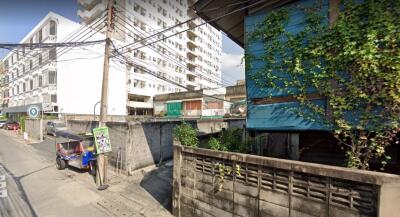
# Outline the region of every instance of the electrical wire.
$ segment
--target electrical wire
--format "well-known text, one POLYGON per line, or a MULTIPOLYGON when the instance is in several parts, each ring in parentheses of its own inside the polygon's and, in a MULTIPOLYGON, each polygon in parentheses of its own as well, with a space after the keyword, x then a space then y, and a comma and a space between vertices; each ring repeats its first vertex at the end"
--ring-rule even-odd
MULTIPOLYGON (((149 74, 160 79, 162 79, 168 82, 184 89, 188 90, 189 89, 185 86, 175 82, 171 80, 161 76, 145 68, 144 67, 144 71, 149 74)), ((129 60, 129 58, 120 53, 118 53, 118 57, 115 57, 126 63, 130 63, 133 62, 129 60)), ((215 99, 227 102, 232 103, 231 101, 223 99, 210 95, 202 93, 199 93, 203 96, 204 96, 215 99)))
MULTIPOLYGON (((220 77, 213 75, 208 74, 203 72, 197 68, 194 70, 202 77, 210 78, 208 77, 212 76, 210 77, 214 77, 217 79, 221 79, 222 82, 221 83, 227 86, 230 86, 234 84, 223 80, 222 76, 220 77)), ((180 62, 179 62, 173 57, 172 57, 162 54, 152 46, 149 46, 149 48, 153 50, 160 55, 166 57, 164 58, 168 58, 170 63, 173 63, 184 68, 188 69, 189 67, 185 65, 184 65, 180 62)), ((188 60, 186 57, 180 54, 173 49, 171 48, 163 42, 160 42, 160 44, 162 44, 166 47, 162 47, 161 45, 157 45, 168 51, 171 53, 174 53, 182 58, 186 61, 188 60)), ((131 27, 136 30, 139 34, 143 34, 145 35, 149 34, 149 33, 143 30, 143 32, 142 32, 137 28, 129 23, 125 21, 119 17, 121 19, 117 19, 122 21, 131 27)), ((129 29, 130 28, 125 27, 127 30, 136 35, 137 34, 129 29)), ((123 25, 125 25, 119 22, 118 22, 119 24, 123 25)), ((135 38, 131 36, 134 40, 135 38)))
MULTIPOLYGON (((269 0, 262 0, 256 2, 232 11, 216 17, 216 18, 211 19, 202 23, 178 32, 168 36, 162 38, 152 42, 148 43, 136 48, 133 48, 133 50, 136 50, 158 42, 177 35, 182 33, 199 27, 214 21, 221 19, 226 16, 239 12, 248 8, 251 7, 255 6, 259 4, 264 3, 269 0)), ((119 49, 122 49, 132 45, 136 43, 138 43, 144 40, 158 35, 164 32, 166 32, 166 30, 157 33, 136 42, 126 45, 119 49)), ((167 29, 168 30, 175 28, 178 26, 185 24, 195 19, 192 18, 190 19, 185 21, 177 24, 167 29)), ((128 51, 118 51, 122 54, 126 53, 128 51)))
MULTIPOLYGON (((151 49, 157 53, 161 56, 163 56, 163 57, 168 59, 170 63, 173 63, 181 67, 189 69, 188 68, 187 66, 182 64, 176 60, 172 57, 162 54, 158 51, 153 46, 149 46, 150 50, 151 49)), ((210 77, 204 73, 201 73, 204 75, 201 77, 206 77, 204 78, 210 77)), ((127 28, 125 28, 129 31, 134 34, 136 34, 136 33, 132 31, 127 28)), ((196 70, 198 71, 197 74, 200 74, 201 72, 200 70, 196 70)), ((139 32, 137 33, 140 33, 136 28, 132 26, 137 31, 139 32)), ((227 85, 225 86, 233 86, 229 84, 227 85)), ((201 80, 205 80, 207 79, 203 79, 201 80)))

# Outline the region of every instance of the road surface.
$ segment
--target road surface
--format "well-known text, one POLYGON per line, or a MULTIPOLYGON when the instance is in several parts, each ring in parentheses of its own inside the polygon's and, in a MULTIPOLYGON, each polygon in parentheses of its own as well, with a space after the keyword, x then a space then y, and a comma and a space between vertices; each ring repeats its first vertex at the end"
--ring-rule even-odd
POLYGON ((94 216, 110 216, 98 206, 96 202, 102 198, 95 191, 94 187, 90 188, 78 182, 70 177, 68 173, 62 173, 56 169, 54 164, 36 153, 34 149, 23 143, 22 139, 8 136, 11 132, 0 130, 0 171, 6 178, 6 187, 1 189, 6 189, 7 195, 0 198, 0 216, 24 217, 25 216, 94 216))
MULTIPOLYGON (((0 197, 0 217, 18 216, 59 217, 95 217, 112 216, 116 217, 143 216, 170 217, 172 185, 172 165, 165 165, 149 172, 140 172, 132 177, 116 176, 110 171, 110 187, 105 191, 97 191, 93 178, 87 173, 83 171, 68 169, 60 171, 55 168, 54 137, 47 137, 42 143, 27 144, 20 137, 15 135, 10 131, 0 130, 0 175, 5 174, 7 185, 7 197, 0 197)), ((0 180, 0 192, 2 187, 0 180)))

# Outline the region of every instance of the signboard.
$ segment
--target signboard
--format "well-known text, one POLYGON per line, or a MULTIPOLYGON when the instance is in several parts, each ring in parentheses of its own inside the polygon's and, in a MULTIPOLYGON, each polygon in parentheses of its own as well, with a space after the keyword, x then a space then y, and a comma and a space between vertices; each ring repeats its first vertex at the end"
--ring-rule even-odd
POLYGON ((29 106, 27 110, 27 113, 30 118, 37 118, 39 115, 40 111, 38 106, 36 106, 32 105, 34 106, 29 106))
POLYGON ((106 127, 99 127, 101 128, 97 128, 93 129, 93 133, 94 141, 96 146, 96 150, 97 154, 105 153, 113 151, 112 150, 111 145, 108 128, 106 127))
POLYGON ((53 110, 52 104, 50 103, 42 103, 42 107, 43 111, 48 112, 52 112, 53 110))

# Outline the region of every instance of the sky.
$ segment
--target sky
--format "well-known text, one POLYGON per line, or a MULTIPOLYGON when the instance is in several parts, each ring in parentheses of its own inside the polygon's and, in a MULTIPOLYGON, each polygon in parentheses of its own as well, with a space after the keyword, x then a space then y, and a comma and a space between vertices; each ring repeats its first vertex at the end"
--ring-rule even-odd
MULTIPOLYGON (((0 0, 0 43, 18 43, 33 29, 35 25, 39 23, 42 18, 46 16, 49 11, 57 13, 65 17, 78 22, 77 12, 78 8, 77 0, 0 0)), ((244 79, 244 66, 241 64, 243 55, 243 49, 223 34, 222 41, 222 49, 223 53, 222 58, 222 77, 224 85, 234 85, 238 79, 244 79)), ((8 51, 6 50, 0 49, 0 58, 4 57, 8 51)))

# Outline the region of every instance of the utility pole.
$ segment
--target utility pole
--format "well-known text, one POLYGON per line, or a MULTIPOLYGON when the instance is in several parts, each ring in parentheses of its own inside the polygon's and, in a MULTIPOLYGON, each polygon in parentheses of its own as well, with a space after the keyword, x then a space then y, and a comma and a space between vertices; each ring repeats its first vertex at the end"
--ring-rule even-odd
MULTIPOLYGON (((104 60, 103 69, 102 88, 101 99, 100 116, 99 127, 106 127, 107 117, 108 102, 109 70, 110 49, 111 41, 111 35, 113 26, 113 8, 114 0, 108 0, 107 13, 106 41, 105 45, 104 60)), ((97 156, 97 165, 96 180, 96 184, 100 187, 97 189, 101 190, 105 189, 109 186, 106 185, 107 173, 107 169, 108 163, 107 156, 102 153, 97 156)))

